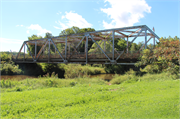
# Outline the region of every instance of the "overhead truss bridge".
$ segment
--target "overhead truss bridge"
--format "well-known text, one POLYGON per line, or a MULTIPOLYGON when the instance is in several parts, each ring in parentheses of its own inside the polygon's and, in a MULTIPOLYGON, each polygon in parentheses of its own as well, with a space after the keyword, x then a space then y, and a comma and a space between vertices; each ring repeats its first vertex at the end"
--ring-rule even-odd
POLYGON ((92 64, 127 64, 133 64, 137 61, 139 56, 142 49, 146 49, 148 42, 152 40, 152 44, 155 46, 156 42, 160 39, 155 33, 155 32, 145 25, 141 25, 139 26, 126 27, 120 28, 103 30, 76 34, 58 36, 54 37, 34 40, 24 41, 17 55, 13 60, 17 63, 69 63, 92 64), (119 39, 122 38, 126 40, 126 48, 119 52, 117 47, 116 49, 115 39, 119 39), (138 41, 143 41, 144 43, 138 51, 129 51, 129 48, 133 42, 138 39, 138 41), (94 45, 89 46, 90 43, 94 45))

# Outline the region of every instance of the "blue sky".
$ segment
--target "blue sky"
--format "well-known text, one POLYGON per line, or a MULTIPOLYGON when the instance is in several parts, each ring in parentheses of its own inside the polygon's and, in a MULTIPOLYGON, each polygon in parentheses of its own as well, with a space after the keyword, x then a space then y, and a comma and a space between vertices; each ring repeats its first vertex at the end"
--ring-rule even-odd
POLYGON ((146 25, 150 28, 155 28, 155 33, 160 37, 172 37, 176 36, 180 37, 180 0, 0 0, 0 36, 0 51, 19 51, 20 48, 23 42, 28 39, 28 37, 34 34, 44 36, 46 32, 50 32, 54 36, 58 36, 60 32, 64 29, 76 26, 80 28, 84 28, 91 27, 97 30, 126 27, 127 26, 146 25))

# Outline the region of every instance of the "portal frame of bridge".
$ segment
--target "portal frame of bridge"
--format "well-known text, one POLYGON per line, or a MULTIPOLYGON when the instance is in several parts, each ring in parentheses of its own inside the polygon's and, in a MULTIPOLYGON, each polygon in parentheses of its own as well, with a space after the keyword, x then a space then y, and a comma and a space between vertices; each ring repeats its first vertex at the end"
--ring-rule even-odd
POLYGON ((75 34, 58 36, 50 38, 45 38, 34 40, 28 41, 24 41, 20 49, 18 54, 15 59, 15 62, 20 63, 39 63, 43 62, 48 63, 66 63, 95 64, 101 63, 106 64, 120 64, 125 65, 129 64, 132 65, 135 63, 131 61, 133 58, 121 58, 123 54, 129 54, 130 51, 128 49, 135 40, 139 37, 144 37, 144 41, 145 43, 135 54, 139 53, 143 48, 147 49, 147 44, 153 37, 153 44, 155 47, 155 43, 156 39, 159 40, 159 38, 155 33, 155 32, 145 25, 141 25, 139 26, 126 27, 120 28, 103 30, 90 32, 75 34), (122 38, 126 39, 127 43, 127 47, 122 51, 117 51, 115 47, 115 42, 114 38, 122 38), (97 46, 93 53, 88 53, 88 41, 93 41, 97 46), (103 58, 91 58, 98 48, 103 53, 103 58), (85 47, 83 55, 81 55, 79 51, 77 51, 79 46, 84 42, 85 47), (111 46, 111 55, 107 54, 105 46, 106 42, 111 46), (60 56, 58 58, 54 57, 52 57, 51 48, 53 45, 55 54, 60 56), (60 51, 57 47, 57 44, 63 44, 64 46, 63 50, 60 51), (45 51, 45 47, 47 50, 47 56, 49 56, 44 59, 42 57, 45 51), (34 52, 32 53, 28 45, 33 45, 34 47, 34 52), (26 53, 26 47, 31 57, 27 57, 25 51, 26 53), (19 57, 21 53, 22 56, 22 50, 24 47, 23 57, 19 57), (79 55, 84 56, 84 57, 78 59, 78 54, 79 55), (100 45, 104 42, 104 47, 103 49, 100 45), (72 58, 76 53, 77 57, 77 58, 72 58), (130 43, 129 38, 133 38, 130 43), (99 44, 95 41, 101 41, 99 44), (41 47, 38 51, 37 47, 41 47), (149 36, 149 39, 146 38, 149 36), (74 49, 73 51, 71 50, 74 49), (125 61, 128 60, 130 61, 125 61))

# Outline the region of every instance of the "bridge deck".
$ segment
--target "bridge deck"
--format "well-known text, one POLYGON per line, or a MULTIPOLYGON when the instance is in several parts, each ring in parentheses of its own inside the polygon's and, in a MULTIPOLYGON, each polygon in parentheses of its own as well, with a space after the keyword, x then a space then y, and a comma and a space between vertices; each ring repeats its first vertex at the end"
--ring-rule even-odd
MULTIPOLYGON (((102 64, 107 63, 111 64, 109 59, 103 54, 89 54, 88 57, 88 64, 102 64)), ((120 58, 115 62, 118 63, 133 63, 137 61, 140 54, 141 53, 126 53, 122 55, 121 58, 120 58)), ((63 59, 58 55, 50 55, 49 60, 47 55, 43 56, 40 56, 36 62, 39 63, 64 63, 63 59)), ((82 53, 78 55, 71 55, 67 54, 66 57, 68 58, 66 58, 68 63, 78 63, 82 64, 86 63, 86 56, 85 52, 83 55, 82 53)), ((24 56, 20 57, 15 61, 18 63, 33 63, 34 61, 30 56, 26 56, 25 60, 23 57, 24 56)), ((108 57, 112 59, 112 54, 107 54, 108 57)), ((115 60, 118 56, 118 54, 114 54, 114 58, 115 60)), ((62 57, 65 57, 65 54, 62 54, 62 57)), ((34 59, 38 57, 33 56, 34 59)))

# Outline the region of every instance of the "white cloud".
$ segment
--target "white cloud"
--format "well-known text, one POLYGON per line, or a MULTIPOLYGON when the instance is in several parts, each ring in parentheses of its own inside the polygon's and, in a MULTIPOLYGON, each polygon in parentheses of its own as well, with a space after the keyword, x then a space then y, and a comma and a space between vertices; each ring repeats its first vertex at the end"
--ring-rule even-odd
POLYGON ((63 12, 58 11, 60 12, 56 13, 58 15, 62 13, 63 12))
POLYGON ((16 25, 16 27, 20 27, 19 26, 23 27, 23 25, 16 25))
POLYGON ((27 30, 26 33, 29 34, 29 30, 27 30))
POLYGON ((115 28, 127 26, 133 26, 133 24, 138 23, 140 19, 144 17, 144 13, 151 13, 151 7, 147 4, 145 0, 107 0, 103 1, 106 3, 107 2, 109 3, 111 7, 107 8, 101 8, 101 11, 105 13, 109 16, 110 16, 111 22, 109 23, 103 20, 103 27, 106 28, 115 28))
POLYGON ((26 28, 28 29, 30 29, 26 32, 29 33, 29 30, 35 30, 38 32, 37 35, 41 35, 47 33, 47 32, 52 33, 51 31, 44 29, 39 25, 37 24, 32 24, 28 27, 26 28))
MULTIPOLYGON (((65 12, 65 16, 64 14, 61 18, 63 20, 65 20, 65 22, 63 22, 59 20, 54 23, 58 23, 56 24, 60 25, 60 28, 63 30, 67 28, 69 28, 73 26, 76 26, 80 28, 92 27, 92 24, 89 23, 80 15, 71 11, 69 12, 65 12)), ((54 28, 58 28, 59 30, 59 27, 54 26, 54 28)))
POLYGON ((25 40, 16 39, 2 38, 0 38, 0 51, 11 51, 9 50, 13 51, 18 52, 24 41, 25 40))
POLYGON ((54 26, 54 28, 58 29, 62 29, 56 26, 54 26))
POLYGON ((65 17, 64 14, 61 18, 62 19, 66 18, 65 17))
POLYGON ((0 42, 3 43, 8 43, 13 44, 11 43, 16 44, 22 44, 23 42, 23 40, 13 39, 4 38, 0 38, 0 42))

